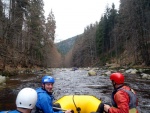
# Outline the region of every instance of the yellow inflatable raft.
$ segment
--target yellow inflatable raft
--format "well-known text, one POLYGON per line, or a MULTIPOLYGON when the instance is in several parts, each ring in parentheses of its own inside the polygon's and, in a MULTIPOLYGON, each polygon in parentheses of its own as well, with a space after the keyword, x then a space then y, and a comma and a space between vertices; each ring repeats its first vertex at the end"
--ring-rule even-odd
POLYGON ((93 113, 97 111, 100 104, 101 104, 101 100, 100 100, 94 96, 90 95, 67 95, 65 96, 64 96, 57 100, 54 104, 60 104, 61 108, 62 109, 64 110, 71 109, 75 112, 73 113, 90 113, 94 112, 93 113))

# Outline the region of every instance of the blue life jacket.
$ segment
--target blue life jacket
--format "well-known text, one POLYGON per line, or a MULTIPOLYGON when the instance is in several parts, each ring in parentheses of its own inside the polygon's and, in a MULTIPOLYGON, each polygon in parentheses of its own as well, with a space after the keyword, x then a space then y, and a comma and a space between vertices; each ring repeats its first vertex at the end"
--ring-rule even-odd
POLYGON ((36 105, 36 112, 34 113, 64 113, 62 111, 54 112, 53 107, 53 100, 54 98, 52 94, 50 94, 45 90, 41 88, 38 88, 36 91, 38 95, 38 99, 36 105))
POLYGON ((14 110, 12 111, 1 111, 0 113, 22 113, 17 110, 14 110))

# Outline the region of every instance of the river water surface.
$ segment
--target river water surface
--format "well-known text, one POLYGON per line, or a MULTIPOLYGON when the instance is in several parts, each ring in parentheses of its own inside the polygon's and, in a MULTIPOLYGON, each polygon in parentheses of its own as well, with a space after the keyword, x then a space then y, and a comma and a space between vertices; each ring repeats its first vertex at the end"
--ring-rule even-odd
MULTIPOLYGON (((113 89, 110 81, 109 80, 109 76, 101 76, 101 74, 105 70, 97 70, 97 76, 88 76, 88 71, 85 69, 79 69, 73 72, 70 68, 66 69, 62 69, 56 68, 58 69, 52 69, 53 75, 52 75, 55 79, 56 80, 54 86, 54 95, 56 100, 65 95, 74 94, 86 94, 93 95, 102 100, 102 102, 110 103, 110 96, 113 89)), ((15 109, 15 102, 16 96, 20 89, 24 88, 25 87, 30 87, 35 89, 41 85, 41 78, 43 74, 29 74, 25 75, 20 75, 12 77, 7 79, 6 84, 7 85, 1 86, 0 87, 0 111, 5 110, 10 110, 15 109)), ((139 101, 139 105, 138 107, 139 113, 150 113, 150 80, 143 80, 137 75, 135 75, 125 74, 126 82, 126 84, 133 88, 137 93, 137 94, 139 101)))

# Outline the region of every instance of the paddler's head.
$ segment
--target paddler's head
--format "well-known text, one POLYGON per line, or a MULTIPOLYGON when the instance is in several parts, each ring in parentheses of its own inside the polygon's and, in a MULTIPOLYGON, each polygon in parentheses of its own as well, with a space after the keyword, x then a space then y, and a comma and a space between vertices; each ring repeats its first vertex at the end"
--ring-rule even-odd
POLYGON ((24 89, 20 90, 17 96, 16 101, 17 110, 22 111, 19 113, 23 113, 24 110, 24 113, 25 113, 25 109, 27 111, 31 111, 34 107, 37 101, 37 93, 34 89, 30 88, 26 87, 28 88, 22 88, 24 89))
POLYGON ((121 73, 113 73, 110 75, 110 79, 112 82, 112 84, 115 89, 123 85, 124 83, 124 75, 121 73))
POLYGON ((42 79, 42 88, 48 92, 48 93, 52 93, 53 85, 55 81, 54 78, 48 75, 45 75, 42 79))

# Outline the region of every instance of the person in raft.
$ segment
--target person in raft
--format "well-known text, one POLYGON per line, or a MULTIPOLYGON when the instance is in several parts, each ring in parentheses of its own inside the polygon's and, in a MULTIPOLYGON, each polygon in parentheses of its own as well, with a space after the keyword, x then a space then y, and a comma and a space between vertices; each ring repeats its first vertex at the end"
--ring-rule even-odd
POLYGON ((24 88, 21 90, 20 91, 17 96, 16 101, 16 108, 17 106, 16 110, 8 111, 1 111, 0 113, 31 113, 32 109, 34 108, 37 101, 37 93, 34 89, 30 88, 24 88))
MULTIPOLYGON (((54 98, 52 94, 53 85, 55 81, 54 78, 48 75, 44 75, 46 76, 42 77, 42 87, 36 89, 38 96, 38 100, 36 104, 36 109, 35 113, 64 113, 64 112, 60 110, 61 111, 54 111, 53 108, 53 100, 54 98)), ((71 113, 71 110, 66 110, 65 113, 71 113)))
POLYGON ((112 84, 114 88, 114 92, 113 90, 111 98, 113 107, 108 106, 110 105, 104 104, 104 111, 108 113, 138 113, 137 106, 138 101, 137 96, 134 90, 132 89, 128 86, 124 85, 124 75, 121 73, 113 73, 110 75, 110 79, 112 82, 112 84))

